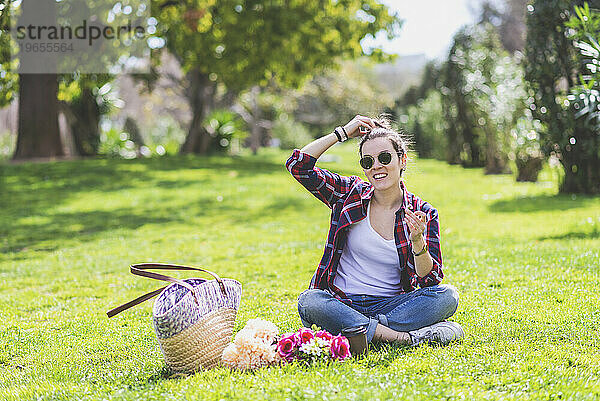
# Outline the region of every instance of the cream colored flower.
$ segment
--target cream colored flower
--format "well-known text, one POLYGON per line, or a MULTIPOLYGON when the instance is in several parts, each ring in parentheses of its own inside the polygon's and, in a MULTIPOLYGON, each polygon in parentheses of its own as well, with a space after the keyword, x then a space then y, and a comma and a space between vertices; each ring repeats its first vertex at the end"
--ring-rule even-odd
POLYGON ((223 351, 222 359, 224 364, 225 365, 231 368, 233 368, 237 367, 238 361, 238 356, 237 347, 232 343, 227 346, 223 351))
POLYGON ((245 329, 254 330, 256 337, 270 344, 275 340, 275 336, 279 334, 279 330, 277 326, 271 322, 261 319, 252 319, 248 321, 245 329))
POLYGON ((279 362, 281 360, 273 343, 276 335, 279 334, 279 329, 273 323, 260 319, 251 319, 244 328, 237 333, 232 344, 227 346, 223 352, 223 363, 227 366, 239 369, 255 369, 279 362))

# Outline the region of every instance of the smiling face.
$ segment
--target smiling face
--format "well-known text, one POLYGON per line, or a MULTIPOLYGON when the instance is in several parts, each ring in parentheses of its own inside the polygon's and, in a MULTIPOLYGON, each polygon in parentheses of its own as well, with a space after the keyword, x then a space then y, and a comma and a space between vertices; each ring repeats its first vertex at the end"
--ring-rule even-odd
POLYGON ((391 140, 385 137, 378 137, 365 141, 362 147, 362 157, 369 155, 374 158, 373 166, 369 169, 363 169, 368 180, 373 185, 375 190, 382 191, 398 186, 401 176, 402 171, 406 166, 406 156, 404 153, 400 158, 393 146, 391 140), (391 155, 391 162, 386 165, 381 163, 378 159, 378 155, 383 152, 389 152, 391 155))

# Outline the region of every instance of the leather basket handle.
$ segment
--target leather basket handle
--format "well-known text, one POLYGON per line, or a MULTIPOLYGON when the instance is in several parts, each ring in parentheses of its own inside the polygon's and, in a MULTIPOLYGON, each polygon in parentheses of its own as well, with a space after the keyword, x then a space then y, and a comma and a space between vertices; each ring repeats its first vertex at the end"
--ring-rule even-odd
POLYGON ((218 283, 223 293, 225 293, 225 287, 220 277, 216 273, 200 268, 183 265, 160 263, 141 263, 137 264, 134 264, 129 267, 132 274, 154 279, 172 282, 180 284, 187 288, 194 289, 190 285, 178 279, 160 274, 147 271, 151 269, 160 270, 172 270, 195 271, 199 271, 207 273, 214 277, 214 278, 218 283))
MULTIPOLYGON (((135 275, 158 280, 179 284, 188 289, 192 292, 194 299, 198 302, 197 294, 193 286, 182 280, 172 277, 149 271, 150 269, 167 270, 202 271, 213 276, 219 285, 222 292, 226 295, 226 290, 221 278, 216 274, 210 271, 203 269, 189 266, 163 263, 140 263, 130 265, 130 272, 135 275)), ((121 312, 139 304, 160 294, 166 287, 166 286, 145 294, 133 300, 112 309, 107 312, 108 318, 112 317, 121 312)))
POLYGON ((168 286, 165 286, 151 292, 145 294, 133 300, 112 309, 107 312, 108 317, 110 318, 121 312, 139 304, 160 294, 168 286))

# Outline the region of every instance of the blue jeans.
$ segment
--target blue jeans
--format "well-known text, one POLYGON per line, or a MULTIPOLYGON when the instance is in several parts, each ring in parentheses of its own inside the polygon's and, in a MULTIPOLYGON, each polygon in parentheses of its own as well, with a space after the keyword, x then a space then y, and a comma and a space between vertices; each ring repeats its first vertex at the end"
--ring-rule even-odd
POLYGON ((308 289, 301 293, 298 299, 298 309, 303 325, 309 327, 314 324, 333 334, 338 334, 345 328, 360 326, 367 328, 367 341, 371 342, 373 338, 377 324, 382 324, 396 331, 405 332, 411 331, 443 321, 454 314, 458 306, 459 297, 455 286, 444 284, 429 287, 420 288, 408 293, 389 297, 385 296, 353 295, 348 297, 353 301, 350 306, 333 297, 329 291, 317 289, 308 289))

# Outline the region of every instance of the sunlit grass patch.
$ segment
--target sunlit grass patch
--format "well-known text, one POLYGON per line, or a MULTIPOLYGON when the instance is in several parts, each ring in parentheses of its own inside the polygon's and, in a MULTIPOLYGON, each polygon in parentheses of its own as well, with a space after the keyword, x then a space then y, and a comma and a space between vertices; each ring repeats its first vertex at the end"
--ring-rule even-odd
MULTIPOLYGON (((230 158, 168 157, 143 160, 92 160, 39 164, 4 165, 0 216, 0 399, 306 399, 359 400, 366 399, 600 399, 600 288, 600 198, 556 195, 556 185, 543 178, 541 183, 515 183, 512 176, 485 176, 481 169, 464 169, 433 160, 415 160, 405 179, 409 188, 439 209, 446 280, 458 287, 462 301, 453 319, 464 325, 466 340, 446 347, 373 347, 367 359, 332 365, 271 367, 254 372, 232 372, 223 368, 179 378, 166 371, 151 324, 151 301, 109 320, 104 312, 162 284, 129 275, 128 264, 148 260, 198 265, 242 282, 244 290, 235 330, 257 316, 275 322, 283 332, 300 328, 295 298, 305 289, 321 255, 329 219, 328 209, 297 184, 282 166, 289 154, 267 148, 256 155, 230 158)), ((319 163, 324 167, 347 174, 361 175, 354 146, 335 146, 330 161, 319 163)))

